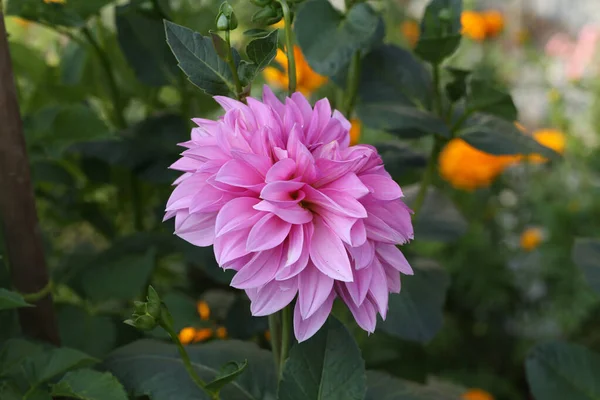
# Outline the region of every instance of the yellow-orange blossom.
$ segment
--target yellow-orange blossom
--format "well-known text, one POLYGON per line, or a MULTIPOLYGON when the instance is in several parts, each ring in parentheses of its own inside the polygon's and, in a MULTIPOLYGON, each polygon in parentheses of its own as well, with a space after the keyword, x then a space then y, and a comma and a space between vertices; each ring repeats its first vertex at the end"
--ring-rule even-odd
MULTIPOLYGON (((327 82, 327 77, 318 74, 309 66, 300 49, 298 46, 294 46, 294 54, 296 66, 297 90, 308 96, 327 82)), ((264 71, 264 77, 268 84, 283 89, 287 89, 289 82, 289 77, 287 72, 288 62, 287 56, 282 50, 278 49, 275 60, 281 67, 281 69, 274 67, 267 67, 264 71)))

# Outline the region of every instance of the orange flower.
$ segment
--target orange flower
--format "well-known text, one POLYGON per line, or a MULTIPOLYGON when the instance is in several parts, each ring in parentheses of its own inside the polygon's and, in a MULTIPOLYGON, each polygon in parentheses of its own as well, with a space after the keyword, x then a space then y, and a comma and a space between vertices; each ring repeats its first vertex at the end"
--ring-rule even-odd
POLYGON ((16 24, 25 29, 26 29, 31 25, 31 21, 18 17, 14 17, 13 19, 16 24))
POLYGON ((471 11, 465 11, 461 14, 462 34, 474 40, 479 41, 483 41, 486 37, 486 22, 483 16, 477 12, 471 11))
POLYGON ((362 128, 362 124, 360 120, 356 118, 352 118, 350 122, 351 122, 351 128, 349 133, 350 135, 350 145, 355 145, 359 143, 361 135, 362 128))
POLYGON ((520 247, 524 250, 529 252, 535 249, 542 243, 543 239, 543 233, 541 229, 537 228, 528 228, 521 234, 520 241, 520 247))
POLYGON ((209 320, 210 316, 210 309, 208 305, 205 301, 198 301, 197 304, 197 311, 202 321, 203 320, 209 320))
MULTIPOLYGON (((318 74, 311 69, 298 46, 294 46, 294 54, 296 65, 297 90, 308 96, 327 82, 327 78, 318 74)), ((282 50, 278 49, 276 54, 275 61, 282 67, 283 71, 275 67, 267 67, 263 73, 266 81, 271 85, 286 89, 289 84, 289 79, 287 70, 288 64, 287 56, 282 50)))
MULTIPOLYGON (((535 131, 533 136, 536 141, 544 146, 552 149, 559 154, 564 154, 566 146, 566 139, 565 135, 561 131, 549 129, 535 131)), ((534 163, 543 163, 547 161, 546 158, 538 154, 534 154, 529 157, 530 161, 534 163)))
POLYGON ((482 12, 481 15, 483 18, 485 23, 486 37, 491 38, 498 36, 504 29, 504 17, 502 13, 498 11, 494 10, 487 10, 489 11, 482 12))
POLYGON ((461 397, 462 400, 494 400, 493 396, 487 392, 480 389, 470 389, 470 390, 463 394, 461 397))
POLYGON ((218 339, 226 339, 228 333, 226 328, 222 326, 221 326, 216 329, 215 333, 218 339))
POLYGON ((469 191, 479 188, 489 186, 495 178, 501 174, 507 167, 519 161, 519 156, 496 156, 481 151, 474 148, 460 138, 456 138, 449 141, 440 154, 439 159, 439 170, 442 177, 449 182, 456 188, 469 191))
POLYGON ((410 20, 405 20, 401 26, 401 30, 409 45, 412 49, 415 46, 419 39, 420 35, 420 29, 419 25, 416 21, 410 20))
POLYGON ((203 328, 195 331, 194 342, 200 342, 205 341, 211 338, 213 334, 212 330, 209 328, 203 328))
POLYGON ((185 327, 187 328, 184 328, 180 331, 178 336, 180 341, 183 345, 186 345, 190 343, 194 340, 196 332, 194 328, 190 327, 185 327))

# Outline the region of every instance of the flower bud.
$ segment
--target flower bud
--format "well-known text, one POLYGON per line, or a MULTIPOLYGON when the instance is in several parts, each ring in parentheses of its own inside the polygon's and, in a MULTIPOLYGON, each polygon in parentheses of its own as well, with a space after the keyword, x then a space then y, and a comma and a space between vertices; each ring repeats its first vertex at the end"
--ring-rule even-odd
POLYGON ((134 301, 134 314, 141 315, 146 314, 147 312, 147 303, 138 301, 134 301))
POLYGON ((217 18, 216 24, 217 30, 221 31, 225 31, 229 30, 229 21, 228 17, 221 13, 220 13, 217 18))
POLYGON ((251 21, 259 23, 266 25, 271 25, 276 23, 280 21, 283 15, 281 8, 272 4, 258 11, 252 16, 251 21))
POLYGON ((159 319, 161 314, 161 300, 158 294, 155 289, 151 285, 148 288, 147 305, 146 303, 147 313, 155 319, 159 319))
POLYGON ((129 319, 123 322, 138 329, 144 331, 148 331, 154 329, 157 325, 157 320, 151 316, 147 314, 141 315, 137 315, 133 314, 133 319, 129 319))

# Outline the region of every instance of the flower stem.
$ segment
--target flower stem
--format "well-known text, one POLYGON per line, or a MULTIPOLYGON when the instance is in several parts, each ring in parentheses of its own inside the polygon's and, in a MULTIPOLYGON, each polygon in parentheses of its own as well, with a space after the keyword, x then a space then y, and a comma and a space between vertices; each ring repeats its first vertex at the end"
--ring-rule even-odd
POLYGON ((235 91, 236 91, 235 95, 238 100, 243 100, 243 90, 239 78, 236 63, 235 65, 235 60, 233 56, 233 51, 231 46, 230 37, 230 30, 225 30, 225 36, 229 51, 229 54, 227 58, 227 62, 230 68, 232 73, 235 86, 235 91))
POLYGON ((347 118, 351 118, 353 110, 355 105, 359 87, 361 68, 361 54, 359 49, 354 54, 349 68, 347 81, 346 94, 346 103, 344 108, 345 114, 347 118))
POLYGON ((127 127, 127 125, 123 112, 124 107, 122 101, 110 63, 110 60, 95 38, 91 31, 88 27, 84 27, 81 31, 91 45, 97 55, 108 80, 108 84, 113 102, 113 107, 115 122, 118 128, 122 129, 127 127))
POLYGON ((166 330, 173 342, 177 347, 185 368, 188 374, 197 386, 205 392, 210 396, 212 400, 219 400, 219 392, 212 392, 206 389, 206 384, 198 375, 194 369, 188 354, 181 342, 178 336, 171 326, 167 325, 169 324, 162 323, 161 327, 166 330))
POLYGON ((290 343, 292 320, 292 315, 291 306, 289 305, 282 310, 281 315, 281 346, 279 366, 279 377, 281 381, 283 374, 284 366, 285 362, 288 357, 291 343, 290 343))
POLYGON ((275 313, 268 316, 270 337, 271 347, 272 352, 274 356, 275 364, 278 371, 280 370, 280 345, 281 343, 280 338, 280 334, 279 313, 275 313))
POLYGON ((293 40, 292 23, 292 17, 291 12, 286 0, 276 0, 281 4, 284 18, 285 28, 286 49, 288 61, 288 72, 289 82, 288 91, 290 95, 296 91, 296 65, 295 61, 293 40))
POLYGON ((412 206, 412 208, 415 214, 418 215, 424 203, 429 185, 432 183, 434 175, 436 170, 437 162, 438 155, 442 147, 443 141, 439 138, 436 137, 427 165, 417 196, 412 206))

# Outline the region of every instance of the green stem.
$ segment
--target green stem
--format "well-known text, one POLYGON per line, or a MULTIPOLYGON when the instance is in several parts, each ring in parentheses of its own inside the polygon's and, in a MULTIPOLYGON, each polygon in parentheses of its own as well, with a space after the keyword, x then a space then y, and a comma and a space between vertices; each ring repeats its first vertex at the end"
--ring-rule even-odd
POLYGON ((162 328, 165 329, 177 347, 185 368, 191 378, 198 387, 204 391, 214 400, 219 400, 219 396, 218 392, 212 392, 206 389, 206 384, 198 375, 194 369, 188 354, 172 327, 166 324, 161 324, 162 328))
POLYGON ((274 356, 275 364, 278 371, 280 370, 280 348, 281 340, 280 333, 279 314, 275 313, 268 316, 270 337, 271 347, 272 352, 274 356))
POLYGON ((412 208, 415 214, 418 215, 424 203, 427 193, 428 188, 432 182, 436 171, 437 161, 438 155, 441 149, 443 144, 443 140, 439 138, 435 138, 435 142, 433 146, 423 178, 419 191, 415 200, 412 206, 412 208))
POLYGON ((233 52, 230 41, 230 32, 228 29, 225 33, 226 40, 229 50, 229 54, 227 58, 227 62, 230 68, 232 73, 236 91, 235 95, 237 99, 243 101, 243 90, 239 78, 236 63, 235 65, 235 60, 233 56, 233 52))
POLYGON ((291 335, 292 317, 292 313, 291 308, 288 304, 282 311, 281 316, 281 346, 279 366, 279 377, 281 381, 283 374, 284 366, 285 362, 288 357, 291 344, 290 341, 291 335))
POLYGON ((361 55, 360 50, 355 52, 351 62, 348 74, 346 91, 345 96, 346 94, 345 114, 347 118, 351 118, 353 112, 357 97, 360 79, 361 67, 361 55))
POLYGON ((293 94, 296 90, 296 66, 294 52, 294 48, 292 26, 292 17, 291 12, 286 0, 276 0, 281 4, 282 8, 285 26, 285 31, 286 49, 288 61, 288 70, 289 84, 288 89, 289 95, 293 94))
POLYGON ((52 280, 49 280, 47 284, 43 288, 38 291, 34 293, 23 293, 21 294, 23 298, 26 302, 33 303, 34 303, 45 297, 51 293, 54 285, 52 280))
POLYGON ((462 127, 462 126, 467 119, 473 114, 473 110, 465 110, 465 111, 461 116, 451 128, 451 133, 454 135, 457 130, 462 127))
POLYGON ((123 112, 124 107, 122 103, 121 98, 111 66, 109 58, 101 47, 88 27, 83 27, 82 32, 96 53, 100 61, 100 63, 105 73, 108 80, 108 84, 112 99, 113 99, 113 107, 115 122, 118 128, 122 129, 127 127, 127 125, 123 112))

